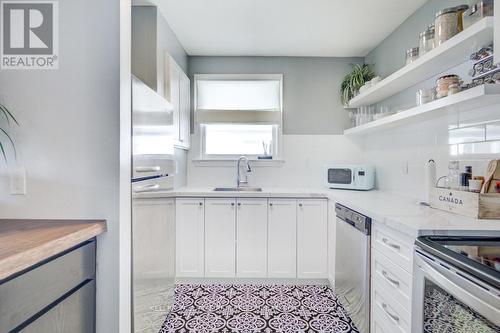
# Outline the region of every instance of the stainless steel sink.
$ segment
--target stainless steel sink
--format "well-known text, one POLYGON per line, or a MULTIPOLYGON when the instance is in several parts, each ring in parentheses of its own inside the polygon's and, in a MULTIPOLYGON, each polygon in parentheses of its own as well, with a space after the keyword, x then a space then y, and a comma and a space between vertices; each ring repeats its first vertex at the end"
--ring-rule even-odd
POLYGON ((262 192, 262 188, 254 187, 218 187, 213 190, 213 191, 222 192, 262 192))

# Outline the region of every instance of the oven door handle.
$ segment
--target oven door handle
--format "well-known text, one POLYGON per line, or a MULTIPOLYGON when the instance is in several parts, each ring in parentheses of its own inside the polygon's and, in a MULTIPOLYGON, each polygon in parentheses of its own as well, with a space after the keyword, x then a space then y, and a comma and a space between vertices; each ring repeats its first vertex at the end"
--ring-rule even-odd
POLYGON ((156 191, 160 189, 160 185, 158 184, 147 184, 149 185, 138 186, 138 187, 134 189, 134 193, 140 193, 156 191))
POLYGON ((496 325, 500 327, 500 300, 498 299, 498 295, 491 291, 486 290, 481 286, 458 274, 452 269, 448 269, 441 267, 439 263, 430 260, 417 253, 417 257, 420 259, 418 264, 425 274, 426 278, 430 278, 435 283, 460 300, 496 325), (467 291, 468 290, 474 290, 475 288, 479 293, 483 293, 485 297, 489 298, 493 304, 482 299, 467 291))

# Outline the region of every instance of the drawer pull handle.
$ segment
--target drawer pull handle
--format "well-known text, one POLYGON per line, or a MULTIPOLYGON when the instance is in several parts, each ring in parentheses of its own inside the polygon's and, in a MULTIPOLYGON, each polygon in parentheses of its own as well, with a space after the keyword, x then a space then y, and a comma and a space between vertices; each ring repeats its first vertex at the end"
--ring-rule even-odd
POLYGON ((138 166, 140 167, 135 167, 135 171, 139 173, 152 172, 157 172, 161 171, 161 167, 159 166, 138 166))
POLYGON ((151 185, 146 185, 135 188, 134 191, 136 193, 140 193, 154 191, 159 189, 160 187, 160 185, 156 184, 149 184, 151 185))
POLYGON ((384 270, 383 269, 382 274, 386 280, 395 285, 398 286, 400 285, 400 282, 388 276, 388 273, 384 270))
POLYGON ((388 309, 388 307, 386 303, 382 303, 382 307, 387 314, 395 321, 399 323, 400 319, 397 315, 392 314, 388 309))
POLYGON ((400 245, 389 242, 389 240, 388 239, 384 237, 382 240, 385 244, 395 249, 400 250, 401 248, 401 246, 400 245))

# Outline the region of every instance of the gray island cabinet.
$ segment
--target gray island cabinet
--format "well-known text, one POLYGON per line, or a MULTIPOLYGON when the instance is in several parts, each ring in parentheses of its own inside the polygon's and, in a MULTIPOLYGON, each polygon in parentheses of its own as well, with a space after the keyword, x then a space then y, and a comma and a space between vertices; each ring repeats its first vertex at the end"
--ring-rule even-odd
MULTIPOLYGON (((33 258, 33 263, 27 267, 27 262, 17 271, 9 271, 9 276, 0 275, 0 333, 16 332, 57 333, 88 333, 95 332, 96 286, 96 237, 99 232, 92 232, 85 237, 81 232, 77 234, 67 235, 66 239, 60 238, 54 243, 46 243, 35 248, 39 251, 52 251, 63 242, 71 238, 71 243, 66 243, 66 248, 39 261, 33 245, 17 263, 21 263, 28 257, 33 258)), ((0 260, 0 273, 14 261, 0 260)), ((2 221, 0 221, 0 240, 2 237, 2 221)), ((26 238, 18 242, 26 242, 26 238)))

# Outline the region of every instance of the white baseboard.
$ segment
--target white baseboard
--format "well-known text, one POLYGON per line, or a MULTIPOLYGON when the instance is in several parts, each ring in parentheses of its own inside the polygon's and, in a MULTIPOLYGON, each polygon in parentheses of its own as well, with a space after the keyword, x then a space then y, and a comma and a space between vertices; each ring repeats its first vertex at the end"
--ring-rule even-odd
POLYGON ((201 284, 205 285, 208 284, 248 284, 271 285, 275 285, 279 284, 288 285, 331 285, 330 281, 327 279, 286 279, 258 278, 176 278, 175 281, 176 284, 201 284))

